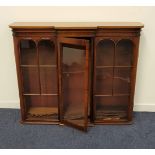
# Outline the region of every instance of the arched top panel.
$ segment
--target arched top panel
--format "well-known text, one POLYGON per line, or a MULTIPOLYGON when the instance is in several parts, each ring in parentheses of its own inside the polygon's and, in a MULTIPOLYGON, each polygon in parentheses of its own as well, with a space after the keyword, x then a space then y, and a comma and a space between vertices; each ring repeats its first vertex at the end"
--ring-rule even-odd
POLYGON ((128 39, 123 39, 119 41, 116 46, 115 61, 115 65, 120 66, 129 66, 133 65, 133 55, 134 45, 132 41, 128 39))
POLYGON ((37 65, 37 50, 35 41, 26 39, 22 39, 22 41, 21 39, 19 43, 20 49, 20 61, 21 65, 37 65))
POLYGON ((39 64, 42 65, 56 65, 56 55, 54 42, 50 40, 40 40, 38 43, 39 59, 39 64))
POLYGON ((115 48, 115 44, 112 40, 108 39, 103 40, 99 41, 96 47, 96 66, 113 66, 114 52, 115 48))

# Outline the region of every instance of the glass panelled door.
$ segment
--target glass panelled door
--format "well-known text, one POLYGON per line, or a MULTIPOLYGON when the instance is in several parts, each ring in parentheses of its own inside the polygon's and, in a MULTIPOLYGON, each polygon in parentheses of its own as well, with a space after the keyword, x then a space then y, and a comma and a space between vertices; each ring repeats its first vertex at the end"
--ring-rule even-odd
POLYGON ((60 62, 61 64, 60 69, 61 67, 61 77, 60 81, 61 85, 61 99, 62 97, 61 104, 61 111, 62 119, 63 123, 77 128, 86 131, 87 129, 88 99, 88 55, 89 45, 88 41, 79 39, 63 38, 62 37, 59 41, 59 49, 60 49, 59 53, 61 58, 60 62))
POLYGON ((24 40, 20 40, 20 68, 22 75, 23 91, 22 93, 26 110, 26 118, 27 120, 36 121, 58 121, 58 94, 57 73, 57 68, 56 57, 55 44, 54 40, 42 40, 38 41, 38 42, 33 40, 23 39, 24 40))
POLYGON ((97 42, 95 49, 96 47, 94 66, 95 75, 94 80, 94 90, 93 95, 95 106, 94 108, 95 118, 96 121, 123 121, 127 120, 128 116, 127 117, 128 112, 127 112, 130 100, 131 80, 131 73, 133 66, 133 44, 131 40, 127 39, 123 39, 117 42, 109 39, 102 39, 97 42))

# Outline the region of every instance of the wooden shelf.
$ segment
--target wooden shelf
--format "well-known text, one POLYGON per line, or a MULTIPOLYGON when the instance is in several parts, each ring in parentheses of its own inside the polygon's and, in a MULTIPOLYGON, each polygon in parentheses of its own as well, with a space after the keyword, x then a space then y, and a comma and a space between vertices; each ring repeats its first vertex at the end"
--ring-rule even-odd
POLYGON ((20 65, 20 67, 38 67, 38 65, 20 65))
POLYGON ((28 93, 22 95, 29 96, 36 96, 34 95, 39 96, 43 96, 41 95, 46 96, 46 95, 53 96, 58 96, 58 94, 26 94, 28 93))
POLYGON ((84 71, 66 71, 68 72, 63 72, 63 74, 75 74, 84 73, 84 71))
POLYGON ((135 66, 96 66, 96 69, 101 68, 133 68, 135 66))
POLYGON ((96 94, 93 96, 98 97, 104 97, 117 96, 130 96, 130 94, 112 94, 114 95, 110 94, 96 94))
POLYGON ((49 67, 54 68, 58 66, 54 65, 20 65, 20 67, 49 67))
POLYGON ((125 110, 121 110, 125 107, 120 108, 122 107, 115 107, 117 108, 111 107, 113 108, 101 109, 96 111, 96 119, 99 120, 103 120, 108 121, 106 120, 112 121, 119 120, 123 119, 123 120, 127 118, 127 111, 125 110))
POLYGON ((54 68, 58 66, 54 65, 39 65, 39 67, 53 67, 54 68))
POLYGON ((52 119, 57 120, 58 114, 58 108, 44 107, 33 107, 29 108, 29 109, 27 113, 27 117, 30 121, 30 119, 33 120, 39 120, 41 119, 52 120, 54 120, 52 119))

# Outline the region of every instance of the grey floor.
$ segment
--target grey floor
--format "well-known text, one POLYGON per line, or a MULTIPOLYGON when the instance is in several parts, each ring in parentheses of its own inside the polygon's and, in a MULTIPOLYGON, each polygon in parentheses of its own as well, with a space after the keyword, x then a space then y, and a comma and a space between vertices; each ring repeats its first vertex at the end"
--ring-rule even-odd
POLYGON ((155 148, 155 113, 140 112, 134 113, 134 123, 131 125, 100 125, 93 127, 89 128, 88 133, 84 133, 80 131, 64 126, 63 127, 55 125, 21 125, 19 122, 20 117, 19 110, 11 109, 0 109, 0 149, 6 148, 5 149, 13 148, 20 149, 24 148, 26 149, 30 148, 34 149, 39 148, 45 149, 44 148, 50 149, 55 148, 59 149, 60 148, 81 148, 96 149, 103 148, 101 149, 108 148, 112 149, 114 148, 118 149, 137 148, 141 149, 144 148, 155 148))

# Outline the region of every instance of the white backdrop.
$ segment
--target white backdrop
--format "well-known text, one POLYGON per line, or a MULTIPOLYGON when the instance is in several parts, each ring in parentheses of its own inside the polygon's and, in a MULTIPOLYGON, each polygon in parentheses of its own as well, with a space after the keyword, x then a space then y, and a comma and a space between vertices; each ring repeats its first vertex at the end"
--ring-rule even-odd
POLYGON ((138 66, 137 79, 135 95, 135 105, 134 109, 137 111, 155 111, 155 59, 154 61, 155 55, 155 20, 153 20, 155 17, 155 7, 0 7, 0 108, 19 108, 19 102, 17 81, 15 64, 13 44, 11 29, 7 28, 9 24, 16 21, 66 21, 87 21, 91 22, 100 21, 129 21, 140 22, 144 23, 144 28, 141 34, 139 59, 138 66))

